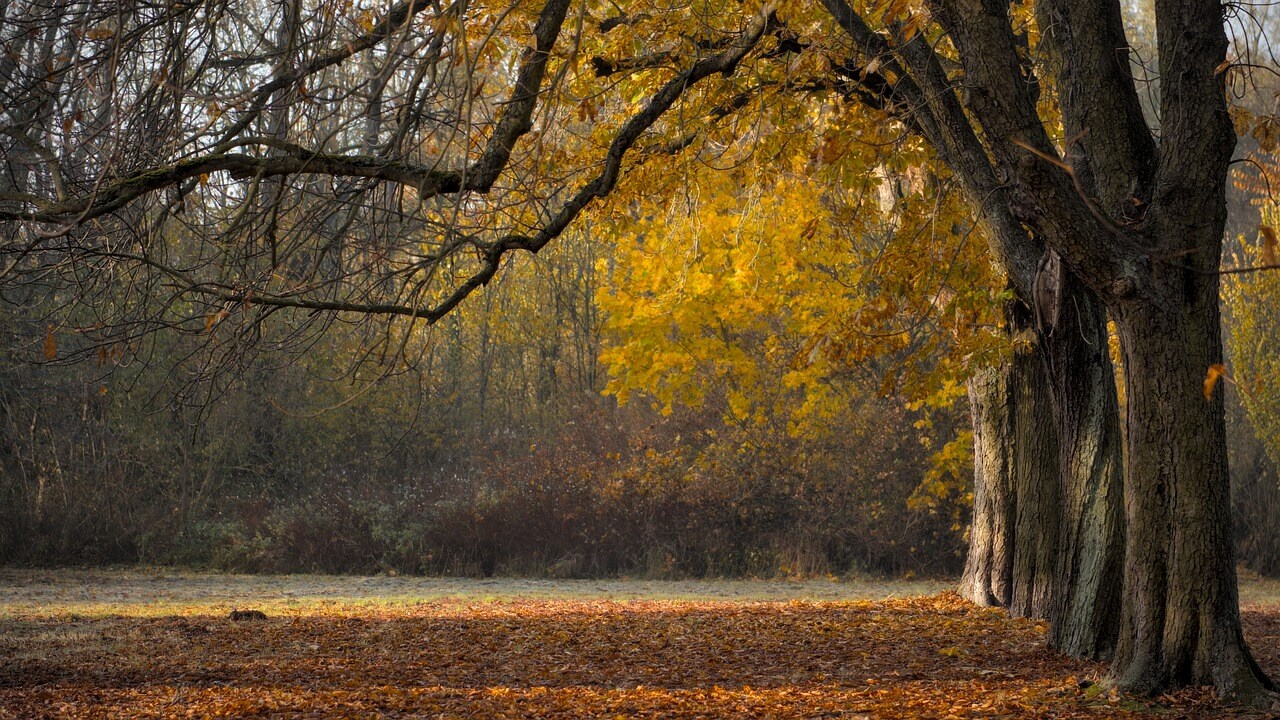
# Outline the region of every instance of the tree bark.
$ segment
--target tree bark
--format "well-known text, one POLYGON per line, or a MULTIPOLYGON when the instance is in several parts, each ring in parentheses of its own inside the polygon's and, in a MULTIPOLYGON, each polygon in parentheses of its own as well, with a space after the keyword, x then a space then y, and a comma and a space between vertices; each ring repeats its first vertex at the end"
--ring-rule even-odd
POLYGON ((1264 689, 1276 689, 1258 667, 1244 642, 1240 623, 1225 438, 1225 415, 1221 388, 1210 389, 1205 381, 1208 369, 1222 360, 1217 275, 1167 269, 1155 276, 1166 281, 1158 294, 1128 304, 1116 318, 1123 350, 1128 403, 1128 460, 1125 499, 1128 531, 1123 617, 1111 678, 1124 690, 1149 694, 1171 686, 1211 684, 1227 699, 1253 703, 1265 703, 1264 689))
MULTIPOLYGON (((1240 631, 1221 400, 1205 401, 1203 385, 1207 369, 1221 361, 1217 281, 1225 216, 1225 184, 1236 136, 1227 106, 1227 48, 1223 3, 1198 0, 1155 0, 1159 75, 1159 143, 1141 112, 1119 2, 1047 0, 1036 5, 1044 38, 1035 49, 1003 0, 925 0, 931 18, 950 41, 964 76, 957 84, 921 33, 888 44, 845 0, 822 0, 853 42, 863 78, 884 67, 897 78, 887 93, 865 79, 860 89, 877 103, 900 112, 953 169, 989 227, 993 252, 1026 296, 1027 256, 1049 247, 1115 318, 1122 334, 1129 396, 1124 516, 1127 527, 1121 619, 1112 677, 1124 688, 1151 693, 1191 683, 1212 682, 1222 695, 1254 704, 1268 701, 1261 691, 1271 685, 1249 656, 1240 631), (1042 109, 1037 51, 1047 52, 1064 134, 1054 140, 1042 109)), ((1059 597, 1053 641, 1064 649, 1102 647, 1067 626, 1107 628, 1110 615, 1089 613, 1112 606, 1098 597, 1109 588, 1110 530, 1090 539, 1091 528, 1113 526, 1115 433, 1098 419, 1110 413, 1108 391, 1088 378, 1103 371, 1102 359, 1072 365, 1066 348, 1048 350, 1050 357, 1063 356, 1061 386, 1056 389, 1067 512, 1074 514, 1061 539, 1060 572, 1072 595, 1059 597)), ((1086 331, 1101 325, 1101 310, 1085 310, 1079 326, 1086 331)), ((992 504, 984 495, 979 512, 992 504)))
POLYGON ((1013 546, 1015 542, 1016 499, 1011 468, 1005 450, 1013 445, 1015 436, 1010 407, 1012 400, 1009 390, 1013 362, 1002 366, 978 370, 967 382, 973 434, 974 460, 973 506, 966 563, 959 589, 961 595, 975 604, 986 607, 1007 607, 1012 598, 1013 546))
POLYGON ((1107 658, 1114 649, 1119 627, 1125 537, 1123 509, 1123 455, 1117 392, 1109 348, 1106 311, 1096 297, 1070 273, 1062 273, 1056 326, 1041 331, 1041 345, 1053 402, 1059 451, 1060 511, 1054 606, 1051 615, 1051 645, 1075 657, 1107 658))
MULTIPOLYGON (((1007 607, 1013 616, 1049 618, 1053 605, 1060 510, 1059 495, 1058 444, 1045 368, 1036 349, 1021 349, 1004 365, 979 371, 969 382, 975 457, 974 504, 969 551, 960 589, 961 595, 980 605, 1007 607)), ((1028 319, 1021 303, 1012 302, 1010 328, 1025 327, 1028 319)))
POLYGON ((1072 655, 1097 658, 1111 654, 1118 633, 1121 578, 1124 549, 1121 438, 1113 370, 1108 351, 1105 311, 1095 297, 1068 273, 1059 280, 1058 304, 1053 327, 1032 319, 1030 309, 1016 300, 1007 309, 1008 328, 1017 333, 1039 328, 1037 344, 1021 350, 1005 365, 980 371, 969 383, 975 454, 974 506, 968 558, 960 589, 961 595, 980 605, 1008 607, 1012 615, 1050 619, 1052 645, 1072 655))

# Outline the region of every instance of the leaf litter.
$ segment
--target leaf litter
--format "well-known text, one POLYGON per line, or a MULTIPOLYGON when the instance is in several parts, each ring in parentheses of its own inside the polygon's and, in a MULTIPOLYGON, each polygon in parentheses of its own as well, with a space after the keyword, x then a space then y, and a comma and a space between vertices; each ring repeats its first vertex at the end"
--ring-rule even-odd
MULTIPOLYGON (((1188 689, 1154 698, 1131 698, 1100 690, 1105 665, 1066 658, 1047 648, 1045 624, 974 606, 946 592, 929 596, 869 601, 744 601, 570 597, 434 598, 388 605, 311 602, 279 606, 257 623, 231 622, 225 611, 188 613, 171 606, 171 615, 83 615, 11 609, 0 615, 0 718, 314 717, 671 718, 1229 718, 1234 710, 1216 704, 1209 689, 1188 689)), ((1280 605, 1254 605, 1243 611, 1249 640, 1263 667, 1280 676, 1280 605)))

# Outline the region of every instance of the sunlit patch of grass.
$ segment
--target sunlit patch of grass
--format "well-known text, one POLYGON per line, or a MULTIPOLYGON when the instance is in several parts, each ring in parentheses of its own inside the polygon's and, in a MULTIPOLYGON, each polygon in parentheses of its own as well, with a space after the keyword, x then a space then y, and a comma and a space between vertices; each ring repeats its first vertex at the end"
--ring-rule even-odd
POLYGON ((1240 575, 1240 600, 1242 605, 1276 606, 1280 608, 1280 578, 1265 578, 1253 573, 1241 570, 1240 575))
POLYGON ((693 580, 681 581, 605 580, 469 579, 449 578, 228 575, 157 570, 0 570, 0 617, 152 617, 224 614, 235 608, 252 607, 274 615, 288 616, 313 613, 350 614, 373 608, 408 608, 425 603, 499 603, 522 599, 582 600, 587 599, 694 601, 719 600, 734 602, 755 601, 882 599, 932 594, 953 586, 949 581, 858 580, 845 582, 826 580, 693 580))

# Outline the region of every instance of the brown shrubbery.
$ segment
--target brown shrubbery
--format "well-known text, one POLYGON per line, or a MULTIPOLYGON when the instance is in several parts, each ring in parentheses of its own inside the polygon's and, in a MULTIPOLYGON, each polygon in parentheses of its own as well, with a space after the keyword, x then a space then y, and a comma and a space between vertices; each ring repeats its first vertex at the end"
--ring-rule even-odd
POLYGON ((0 521, 0 559, 13 564, 149 562, 243 571, 391 572, 576 577, 628 574, 650 577, 875 573, 947 574, 961 561, 963 529, 953 520, 960 495, 934 507, 909 509, 907 501, 929 468, 934 449, 952 428, 916 430, 915 415, 895 400, 868 399, 820 440, 793 438, 775 427, 729 427, 712 407, 665 415, 637 404, 619 410, 610 399, 590 396, 541 427, 490 427, 463 432, 430 427, 426 420, 373 433, 357 422, 370 416, 367 407, 313 419, 274 417, 270 434, 257 427, 264 415, 234 392, 221 400, 198 433, 183 432, 181 413, 153 413, 141 424, 125 404, 88 392, 77 398, 44 394, 41 407, 16 402, 9 405, 11 428, 36 428, 11 444, 0 521), (82 399, 86 413, 51 413, 51 398, 67 405, 82 399))

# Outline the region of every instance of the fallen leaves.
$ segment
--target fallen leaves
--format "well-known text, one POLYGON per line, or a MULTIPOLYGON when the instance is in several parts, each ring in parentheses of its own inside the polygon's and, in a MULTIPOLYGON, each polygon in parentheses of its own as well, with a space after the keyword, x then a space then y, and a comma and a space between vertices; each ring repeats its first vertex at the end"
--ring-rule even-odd
MULTIPOLYGON (((304 607, 254 623, 237 623, 220 616, 74 618, 14 617, 0 619, 0 717, 371 717, 859 717, 1139 717, 1159 708, 1163 717, 1221 717, 1208 691, 1185 691, 1142 704, 1101 695, 1087 698, 1082 678, 1099 678, 1103 665, 1064 658, 1046 647, 1043 625, 968 605, 952 593, 876 602, 728 602, 572 600, 541 599, 488 602, 445 600, 397 607, 304 607)), ((1261 660, 1273 673, 1279 670, 1280 625, 1275 613, 1252 610, 1244 613, 1261 660)))

